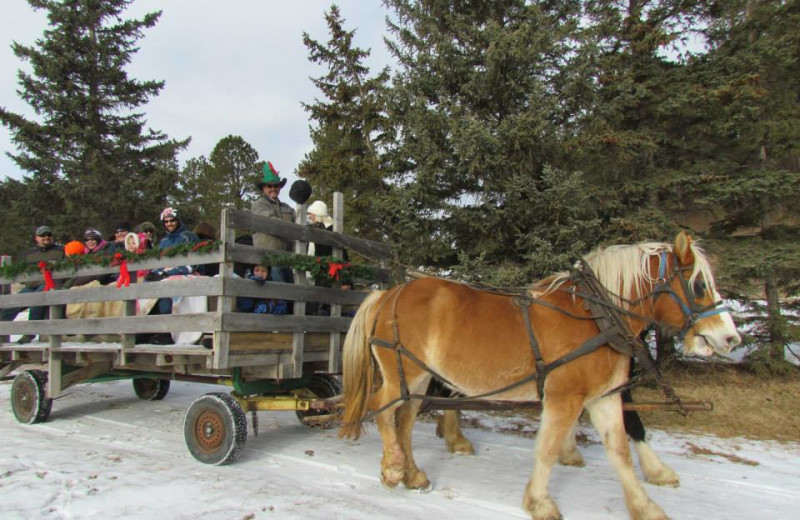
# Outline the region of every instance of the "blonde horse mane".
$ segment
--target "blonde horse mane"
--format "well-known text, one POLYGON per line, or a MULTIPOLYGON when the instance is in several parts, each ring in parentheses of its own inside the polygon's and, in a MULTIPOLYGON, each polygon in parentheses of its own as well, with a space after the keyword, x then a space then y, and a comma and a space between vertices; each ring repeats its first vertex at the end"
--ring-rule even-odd
MULTIPOLYGON (((650 273, 649 266, 650 257, 665 252, 673 253, 673 245, 668 243, 654 242, 642 242, 637 244, 627 245, 617 245, 598 248, 583 257, 583 261, 587 263, 603 286, 609 291, 609 295, 613 303, 619 306, 623 304, 622 299, 637 300, 645 296, 644 290, 650 291, 657 280, 658 273, 650 273)), ((691 242, 690 248, 695 260, 688 282, 690 287, 700 275, 710 289, 715 290, 714 281, 710 263, 705 253, 695 242, 691 242)), ((556 290, 569 279, 570 272, 560 272, 532 284, 529 289, 532 297, 540 298, 556 290)))

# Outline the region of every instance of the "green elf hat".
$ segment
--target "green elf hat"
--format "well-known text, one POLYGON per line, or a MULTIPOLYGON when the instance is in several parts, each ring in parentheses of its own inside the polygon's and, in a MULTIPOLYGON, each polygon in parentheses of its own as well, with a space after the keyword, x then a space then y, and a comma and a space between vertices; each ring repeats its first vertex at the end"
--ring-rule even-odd
POLYGON ((261 181, 256 184, 259 191, 263 190, 263 187, 268 184, 279 184, 281 188, 286 184, 287 180, 286 178, 281 179, 278 174, 279 173, 274 167, 271 162, 267 161, 263 168, 263 177, 261 181))

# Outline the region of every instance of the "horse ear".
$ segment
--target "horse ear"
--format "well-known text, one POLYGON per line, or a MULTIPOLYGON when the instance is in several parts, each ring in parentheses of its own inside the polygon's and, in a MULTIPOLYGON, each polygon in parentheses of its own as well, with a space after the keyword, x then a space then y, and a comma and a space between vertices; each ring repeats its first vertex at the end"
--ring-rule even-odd
POLYGON ((694 263, 694 255, 690 247, 692 240, 691 236, 682 230, 675 238, 674 247, 674 251, 681 265, 690 265, 694 263))

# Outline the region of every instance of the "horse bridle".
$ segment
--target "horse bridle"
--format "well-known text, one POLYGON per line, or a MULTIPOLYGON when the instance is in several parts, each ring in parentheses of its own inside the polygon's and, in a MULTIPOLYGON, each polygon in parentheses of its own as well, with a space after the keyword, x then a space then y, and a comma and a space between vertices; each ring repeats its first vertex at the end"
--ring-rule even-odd
MULTIPOLYGON (((663 294, 670 296, 678 305, 685 318, 684 324, 677 334, 682 341, 687 332, 698 322, 702 319, 730 311, 729 307, 722 305, 722 301, 716 301, 706 305, 697 305, 694 292, 689 286, 688 280, 683 276, 683 272, 692 268, 688 267, 680 267, 677 257, 673 252, 672 256, 675 267, 670 278, 666 279, 666 274, 668 259, 668 251, 662 251, 660 255, 657 284, 651 294, 654 306, 657 298, 663 294), (683 299, 673 290, 670 284, 674 277, 678 277, 684 297, 683 299)), ((706 289, 711 291, 711 286, 706 289)))

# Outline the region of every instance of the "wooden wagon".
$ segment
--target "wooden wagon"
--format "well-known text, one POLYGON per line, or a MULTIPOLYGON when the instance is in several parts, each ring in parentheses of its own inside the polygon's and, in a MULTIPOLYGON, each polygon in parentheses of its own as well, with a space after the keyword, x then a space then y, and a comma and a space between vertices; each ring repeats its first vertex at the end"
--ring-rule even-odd
MULTIPOLYGON (((341 315, 342 307, 357 307, 368 292, 310 285, 304 272, 295 271, 294 284, 266 282, 262 285, 234 276, 234 263, 259 264, 271 251, 236 243, 236 234, 260 231, 294 241, 296 253, 304 253, 308 242, 331 245, 337 258, 343 249, 375 260, 367 289, 388 282, 389 273, 381 263, 391 254, 389 246, 341 234, 341 195, 334 198, 334 231, 285 222, 231 209, 222 211, 219 248, 207 253, 188 252, 185 256, 157 258, 127 263, 129 271, 181 265, 219 264, 219 276, 131 284, 127 287, 111 285, 0 296, 0 309, 39 306, 49 306, 49 320, 0 322, 0 377, 15 372, 11 393, 12 410, 19 421, 31 424, 47 420, 53 400, 74 384, 129 378, 138 397, 157 401, 167 394, 171 380, 204 382, 233 386, 231 393, 212 393, 195 400, 186 414, 184 432, 189 451, 204 463, 223 464, 235 461, 247 439, 246 411, 264 410, 295 410, 301 421, 312 426, 329 414, 329 399, 341 393, 339 383, 341 343, 352 319, 341 315), (205 302, 206 311, 166 315, 140 315, 144 299, 177 298, 205 302), (285 316, 236 312, 236 297, 283 299, 292 302, 293 312, 285 316), (70 305, 104 305, 118 301, 118 316, 68 318, 70 305), (306 302, 323 302, 330 305, 330 316, 307 316, 306 302), (141 343, 142 336, 169 333, 177 340, 169 344, 141 343), (23 343, 12 341, 11 335, 38 336, 38 341, 23 343), (190 344, 181 343, 184 333, 199 338, 190 344), (101 341, 76 341, 90 336, 101 341)), ((53 271, 53 279, 120 273, 120 266, 84 266, 75 271, 53 271)), ((0 284, 42 280, 42 274, 0 280, 0 284)), ((305 207, 301 205, 297 221, 305 222, 305 207)))

